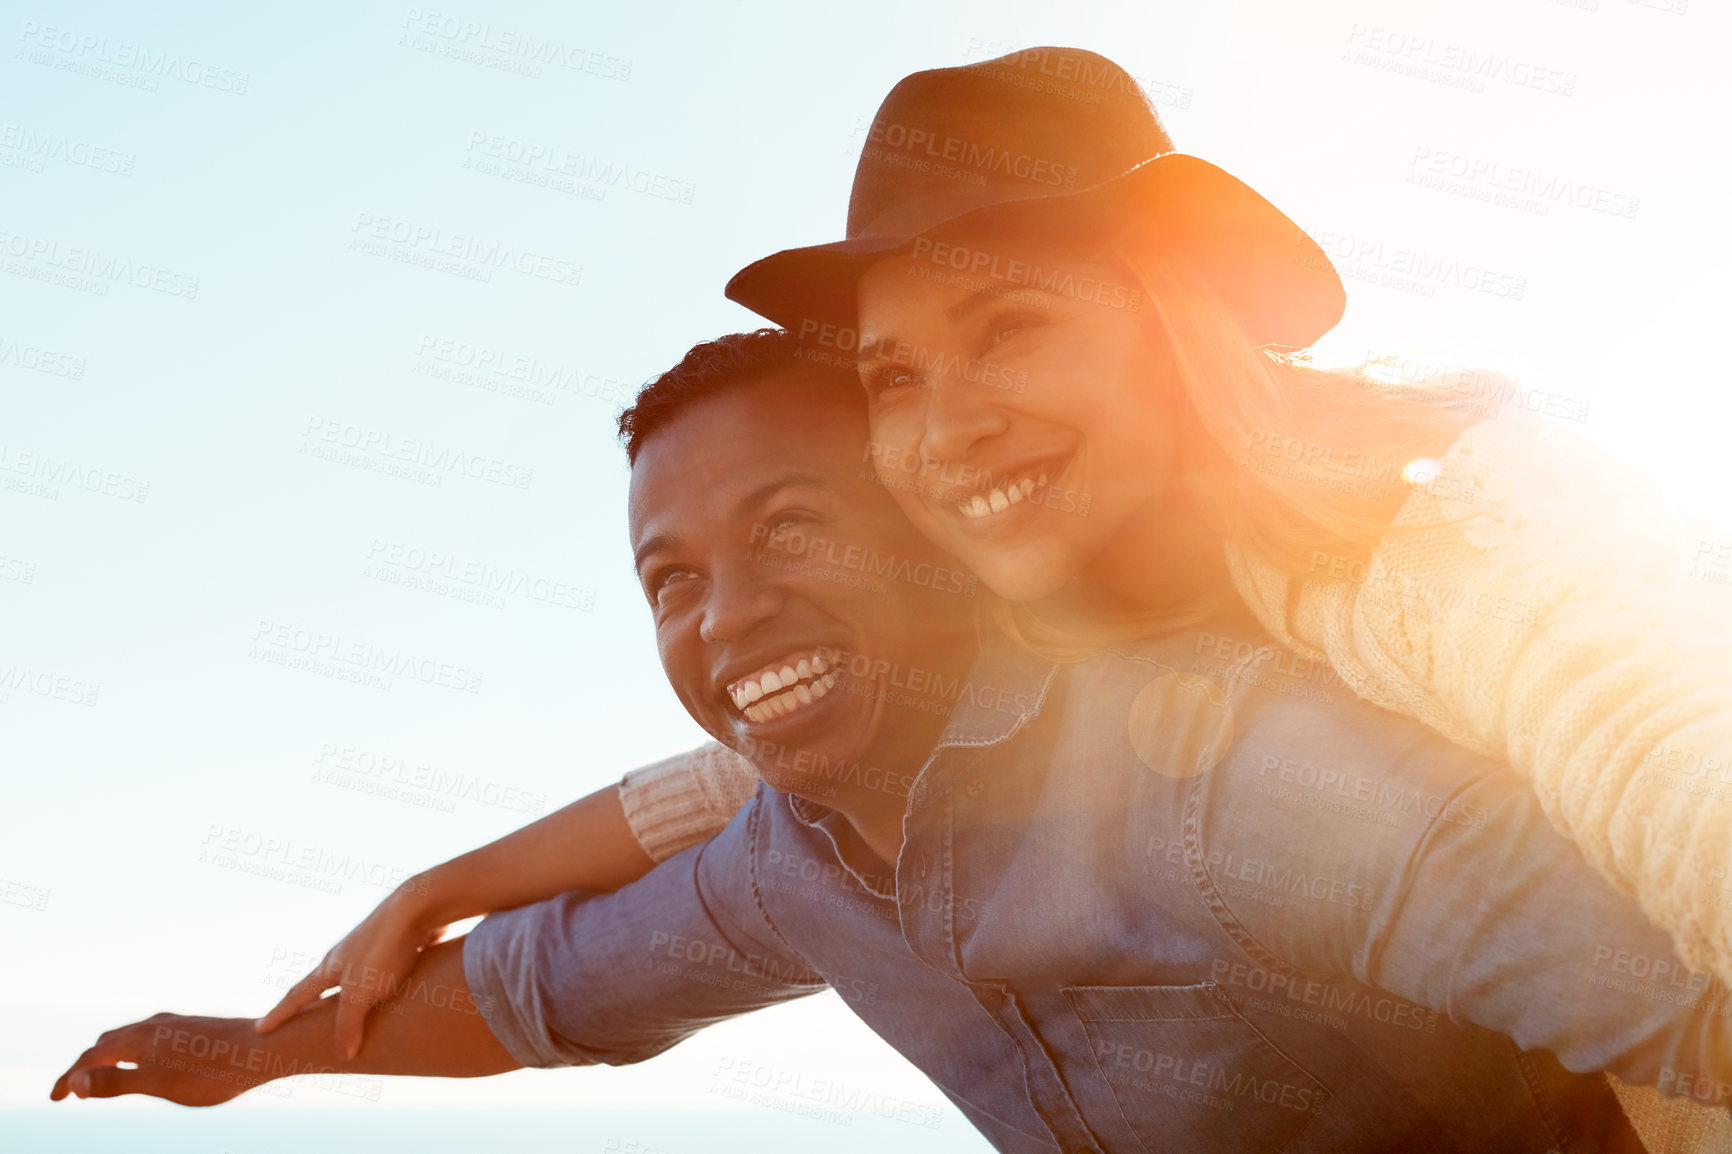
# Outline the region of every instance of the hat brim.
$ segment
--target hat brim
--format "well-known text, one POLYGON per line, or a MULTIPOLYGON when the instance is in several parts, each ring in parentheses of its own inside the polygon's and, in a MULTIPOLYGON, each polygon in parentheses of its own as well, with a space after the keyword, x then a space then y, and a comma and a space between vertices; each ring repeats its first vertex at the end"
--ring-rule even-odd
POLYGON ((1153 227, 1164 258, 1183 264, 1204 276, 1241 322, 1254 344, 1302 348, 1310 345, 1342 319, 1346 290, 1325 253, 1308 234, 1249 186, 1212 164, 1186 154, 1166 153, 1090 189, 1033 196, 976 209, 934 224, 920 233, 861 236, 828 244, 783 250, 748 265, 727 282, 726 296, 797 334, 817 324, 855 325, 857 281, 867 268, 935 230, 977 223, 1074 228, 1109 229, 1134 217, 1153 227))

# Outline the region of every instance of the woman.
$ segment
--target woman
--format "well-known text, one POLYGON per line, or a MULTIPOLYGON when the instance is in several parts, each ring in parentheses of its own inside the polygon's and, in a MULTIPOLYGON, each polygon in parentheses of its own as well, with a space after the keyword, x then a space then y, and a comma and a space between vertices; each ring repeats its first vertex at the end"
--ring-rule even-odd
POLYGON ((1342 286, 1312 240, 1248 187, 1208 164, 1176 153, 1132 80, 1108 60, 1079 50, 1036 49, 976 65, 918 73, 899 84, 881 107, 856 176, 846 241, 774 254, 737 274, 728 295, 800 333, 856 349, 871 408, 876 468, 913 521, 1015 607, 1010 623, 1030 644, 1086 646, 1188 620, 1219 598, 1240 597, 1287 650, 1328 664, 1352 690, 1529 775, 1551 816, 1595 865, 1671 932, 1689 963, 1732 979, 1732 920, 1720 893, 1732 813, 1654 769, 1722 764, 1732 745, 1732 693, 1725 622, 1681 604, 1680 534, 1652 484, 1551 427, 1507 417, 1475 424, 1421 390, 1382 389, 1361 375, 1316 372, 1274 347, 1307 347, 1340 317, 1342 286), (1049 75, 1087 80, 1100 103, 1080 100, 1075 84, 1038 86, 1049 75), (954 163, 911 164, 937 154, 954 163))
MULTIPOLYGON (((1109 60, 1078 50, 1038 49, 979 64, 911 75, 882 105, 857 169, 845 241, 775 254, 736 275, 728 294, 828 351, 858 358, 873 420, 872 464, 917 527, 972 568, 1005 603, 1003 624, 1032 647, 1076 651, 1195 620, 1226 598, 1241 598, 1284 649, 1329 670, 1350 688, 1528 776, 1553 822, 1670 933, 1689 964, 1732 979, 1732 916, 1720 902, 1732 816, 1664 767, 1700 767, 1732 750, 1732 689, 1724 624, 1679 602, 1670 513, 1651 485, 1549 427, 1506 417, 1476 424, 1423 390, 1383 389, 1362 375, 1315 371, 1293 356, 1339 320, 1345 296, 1330 263, 1306 234, 1241 182, 1173 148, 1134 81, 1109 60)), ((602 871, 612 882, 723 826, 753 786, 744 762, 712 749, 628 775, 614 801, 592 798, 547 821, 618 849, 602 871), (618 836, 623 817, 643 854, 618 836)), ((332 952, 330 967, 400 960, 406 943, 448 920, 498 906, 472 892, 463 900, 385 907, 332 952)), ((315 973, 267 1018, 267 1028, 317 995, 341 968, 315 973)), ((510 840, 480 852, 489 864, 523 860, 510 840)), ((548 886, 592 884, 541 862, 548 886)), ((434 877, 446 894, 483 861, 434 877)))

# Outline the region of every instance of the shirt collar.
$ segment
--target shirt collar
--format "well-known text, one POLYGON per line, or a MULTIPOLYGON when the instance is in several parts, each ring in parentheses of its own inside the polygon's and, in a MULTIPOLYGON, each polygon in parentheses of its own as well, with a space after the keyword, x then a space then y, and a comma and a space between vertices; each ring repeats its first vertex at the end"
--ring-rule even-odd
POLYGON ((895 896, 894 866, 888 867, 867 850, 842 814, 822 804, 789 793, 786 797, 792 815, 801 824, 817 830, 827 837, 839 860, 866 893, 879 898, 893 900, 895 896))
POLYGON ((1058 668, 1055 663, 1032 654, 996 629, 985 636, 980 652, 957 693, 957 699, 938 747, 991 745, 1005 740, 1039 716, 1058 668))
MULTIPOLYGON (((1038 716, 1057 672, 1057 664, 1029 653, 998 630, 991 630, 957 693, 950 719, 933 752, 949 747, 982 747, 1005 741, 1038 716)), ((825 804, 790 794, 786 796, 792 816, 802 824, 822 831, 836 848, 843 863, 868 891, 880 897, 894 898, 894 882, 844 850, 836 825, 847 820, 825 804)), ((927 786, 926 771, 932 767, 930 757, 919 778, 927 786)), ((923 793, 917 784, 915 799, 923 793)))

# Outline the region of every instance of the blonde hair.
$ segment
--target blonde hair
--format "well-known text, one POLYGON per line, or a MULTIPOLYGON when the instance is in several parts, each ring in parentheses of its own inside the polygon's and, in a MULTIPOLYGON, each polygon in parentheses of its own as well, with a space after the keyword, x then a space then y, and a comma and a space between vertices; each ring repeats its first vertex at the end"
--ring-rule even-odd
MULTIPOLYGON (((1255 347, 1228 306, 1197 273, 1142 256, 1121 243, 1111 253, 1142 286, 1151 335, 1167 364, 1148 387, 1167 387, 1174 422, 1176 517, 1192 516, 1210 539, 1232 542, 1293 575, 1307 572, 1320 554, 1349 564, 1367 559, 1406 497, 1412 462, 1442 455, 1471 419, 1443 404, 1426 380, 1410 385, 1388 385, 1368 375, 1369 365, 1333 370, 1315 369, 1300 355, 1255 347)), ((1244 609, 1224 575, 1219 587, 1183 603, 1102 624, 1050 604, 994 604, 993 615, 1003 629, 1023 645, 1052 659, 1073 660, 1115 644, 1190 627, 1226 608, 1244 609)))

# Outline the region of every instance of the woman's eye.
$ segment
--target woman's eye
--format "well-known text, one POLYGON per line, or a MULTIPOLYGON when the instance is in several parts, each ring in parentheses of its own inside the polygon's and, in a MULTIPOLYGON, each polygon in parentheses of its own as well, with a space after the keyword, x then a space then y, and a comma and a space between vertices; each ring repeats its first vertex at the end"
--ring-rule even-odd
POLYGON ((768 528, 768 543, 773 547, 778 546, 796 531, 810 526, 823 519, 811 511, 792 510, 768 516, 764 523, 768 528))
POLYGON ((916 387, 920 381, 916 373, 905 370, 876 365, 865 374, 865 385, 869 394, 874 396, 900 389, 916 387))
POLYGON ((988 324, 988 348, 1008 340, 1032 327, 1030 320, 1025 314, 1006 314, 995 318, 988 324))

